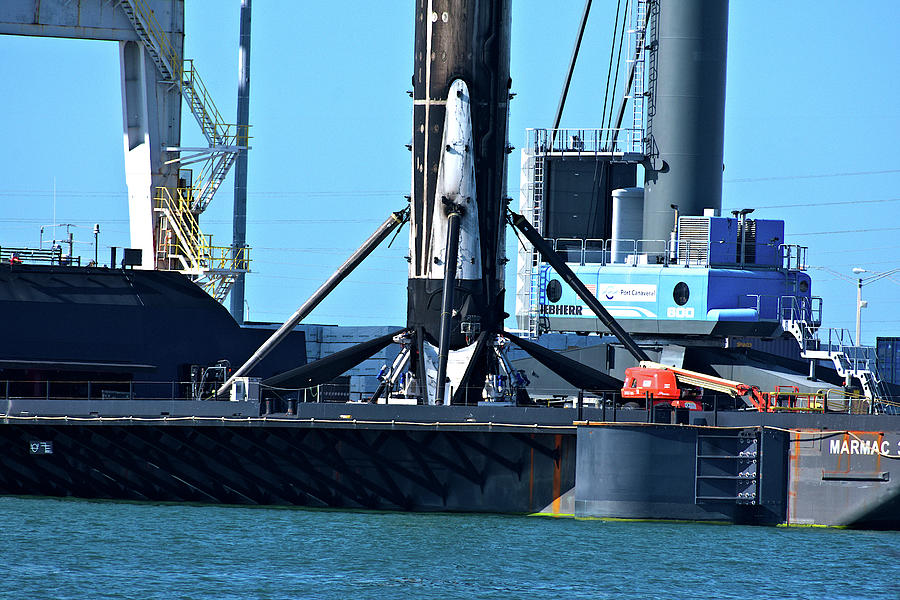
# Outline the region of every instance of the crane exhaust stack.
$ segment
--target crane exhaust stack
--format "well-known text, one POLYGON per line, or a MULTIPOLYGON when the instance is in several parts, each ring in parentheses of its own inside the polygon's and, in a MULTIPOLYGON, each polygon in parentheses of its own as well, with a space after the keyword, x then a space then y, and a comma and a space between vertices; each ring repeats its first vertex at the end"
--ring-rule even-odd
POLYGON ((703 216, 705 208, 721 209, 728 12, 728 0, 657 0, 655 17, 656 41, 651 51, 655 56, 655 85, 651 92, 648 114, 648 160, 646 164, 643 238, 647 240, 667 240, 675 224, 675 205, 680 216, 703 216))

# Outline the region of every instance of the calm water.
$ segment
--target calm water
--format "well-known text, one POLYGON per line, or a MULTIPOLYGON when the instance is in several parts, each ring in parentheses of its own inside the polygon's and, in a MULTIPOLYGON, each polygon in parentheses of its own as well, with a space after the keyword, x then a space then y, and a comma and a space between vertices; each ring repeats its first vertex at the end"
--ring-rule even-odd
POLYGON ((0 555, 4 564, 0 598, 455 598, 829 598, 900 598, 900 534, 813 529, 784 529, 702 525, 623 523, 519 517, 336 512, 286 509, 155 505, 39 499, 0 498, 0 555))

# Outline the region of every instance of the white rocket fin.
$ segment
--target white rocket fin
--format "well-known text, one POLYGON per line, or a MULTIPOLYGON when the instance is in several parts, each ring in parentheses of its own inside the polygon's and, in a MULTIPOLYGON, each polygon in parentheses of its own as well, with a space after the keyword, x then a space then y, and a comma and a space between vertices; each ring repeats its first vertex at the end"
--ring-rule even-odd
MULTIPOLYGON (((448 405, 451 400, 451 393, 455 394, 471 361, 477 342, 458 350, 451 350, 448 355, 447 376, 448 381, 444 384, 448 386, 445 396, 448 405)), ((423 345, 424 350, 427 396, 426 404, 436 404, 436 385, 438 362, 438 348, 426 341, 423 345)))

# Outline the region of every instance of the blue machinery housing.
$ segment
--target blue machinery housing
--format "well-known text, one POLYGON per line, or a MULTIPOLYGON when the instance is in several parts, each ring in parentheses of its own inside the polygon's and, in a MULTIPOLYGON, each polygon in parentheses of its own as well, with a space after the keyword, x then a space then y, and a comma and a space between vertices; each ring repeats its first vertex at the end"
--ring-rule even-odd
MULTIPOLYGON (((749 335, 768 336, 777 332, 782 320, 800 318, 817 322, 822 302, 811 295, 811 279, 805 272, 805 248, 784 244, 784 222, 779 220, 747 220, 743 228, 747 233, 742 240, 740 219, 729 217, 679 217, 677 233, 672 240, 602 240, 556 239, 555 246, 579 277, 609 311, 630 333, 651 335, 749 335)), ((602 324, 548 264, 540 264, 538 309, 545 331, 596 332, 602 330, 602 324)))

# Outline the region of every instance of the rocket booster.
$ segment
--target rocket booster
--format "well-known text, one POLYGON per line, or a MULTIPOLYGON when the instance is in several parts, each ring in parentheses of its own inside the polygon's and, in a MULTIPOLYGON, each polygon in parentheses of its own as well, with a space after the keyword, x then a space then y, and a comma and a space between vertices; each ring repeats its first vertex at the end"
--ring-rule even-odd
POLYGON ((423 331, 425 339, 434 344, 439 337, 450 214, 455 211, 460 221, 451 325, 450 346, 454 351, 471 343, 471 332, 499 330, 502 326, 504 293, 504 212, 509 88, 510 0, 416 0, 412 188, 408 293, 408 327, 423 331))

